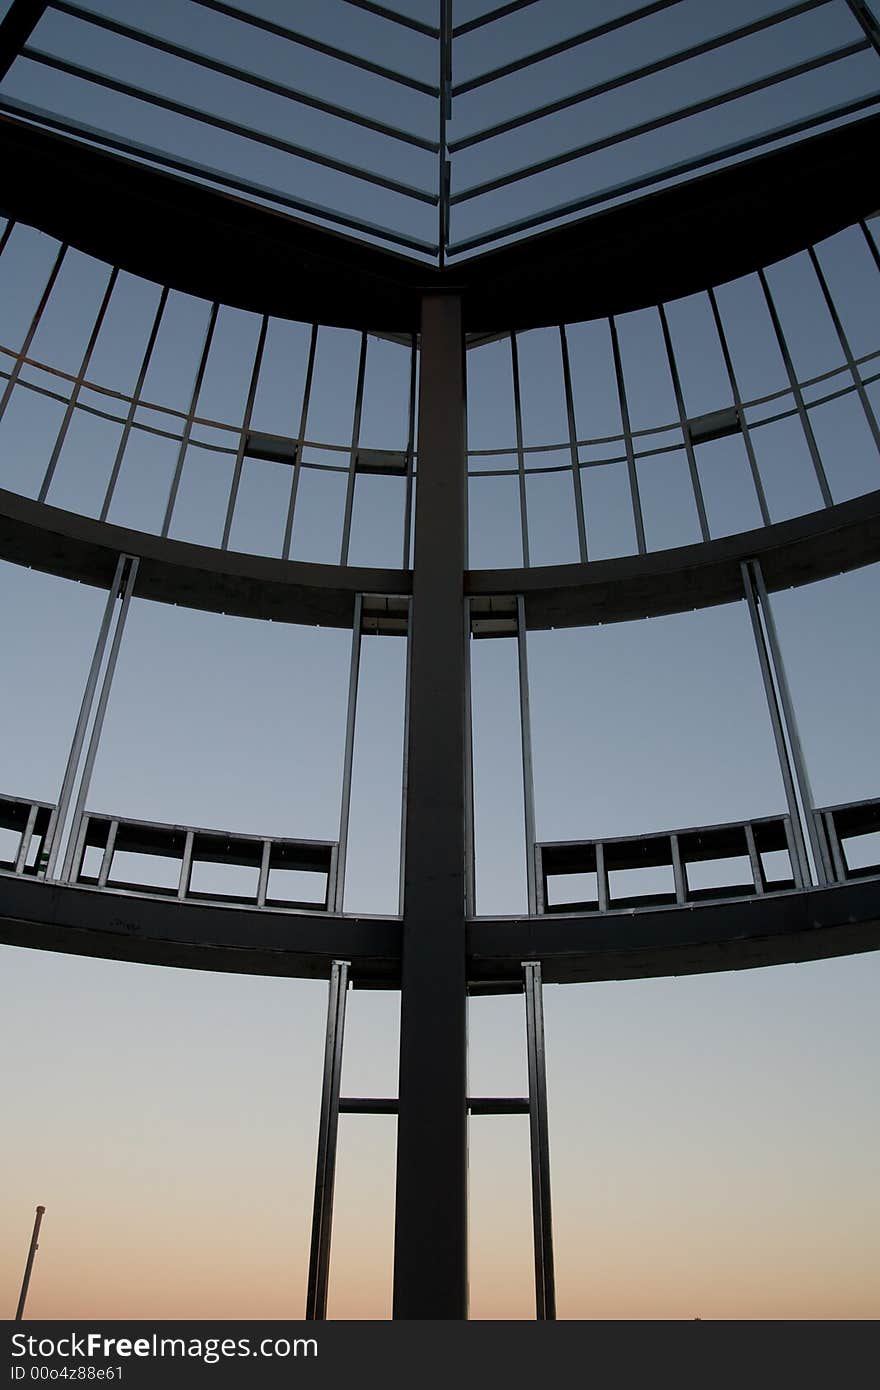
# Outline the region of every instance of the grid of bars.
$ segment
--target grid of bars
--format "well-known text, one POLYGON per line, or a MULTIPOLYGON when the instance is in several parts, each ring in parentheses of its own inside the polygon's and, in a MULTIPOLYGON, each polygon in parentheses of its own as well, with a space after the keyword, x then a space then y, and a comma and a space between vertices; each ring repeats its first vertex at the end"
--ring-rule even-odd
POLYGON ((132 15, 124 0, 96 0, 86 6, 63 0, 15 0, 0 31, 0 109, 40 126, 439 263, 798 139, 868 113, 880 104, 876 65, 880 44, 877 22, 865 0, 807 0, 765 8, 705 6, 682 0, 591 6, 587 28, 577 8, 550 0, 519 0, 479 10, 447 0, 427 0, 413 14, 367 0, 323 0, 298 8, 293 25, 284 5, 193 0, 132 15), (381 220, 367 220, 362 211, 365 192, 381 220))
MULTIPOLYGON (((804 887, 789 816, 779 815, 755 820, 603 840, 536 843, 534 847, 538 913, 601 912, 665 905, 673 906, 782 892, 804 887), (648 873, 652 881, 639 882, 648 873)), ((332 910, 337 903, 338 843, 281 839, 137 820, 88 812, 80 819, 71 882, 151 895, 280 909, 332 910), (251 873, 254 887, 228 893, 216 887, 201 890, 193 880, 193 867, 200 864, 221 865, 251 873), (304 900, 275 889, 272 875, 276 871, 306 875, 322 888, 304 900), (148 864, 150 858, 172 867, 166 884, 147 868, 143 877, 131 878, 136 859, 148 864)), ((829 849, 835 884, 880 875, 880 798, 815 809, 814 820, 829 849)), ((35 877, 39 873, 52 804, 0 795, 1 871, 35 877)))
MULTIPOLYGON (((652 550, 749 529, 829 505, 880 486, 880 352, 859 324, 853 337, 852 302, 880 303, 880 263, 875 220, 842 233, 850 266, 845 294, 837 290, 826 243, 737 283, 750 297, 753 335, 762 324, 765 351, 774 353, 778 389, 755 396, 747 345, 731 336, 732 293, 728 287, 616 318, 469 343, 471 568, 558 563, 652 550), (798 313, 811 302, 813 336, 825 342, 822 372, 804 370, 798 313), (741 478, 740 524, 730 526, 731 509, 712 500, 720 468, 741 478), (718 360, 715 394, 694 393, 694 355, 718 360), (799 472, 784 497, 774 482, 777 455, 796 459, 799 472), (847 463, 847 429, 865 443, 858 475, 847 463), (617 541, 603 511, 609 490, 615 494, 617 541), (845 414, 846 430, 827 428, 827 407, 845 414), (617 429, 599 434, 595 424, 617 420, 617 429)), ((50 339, 54 312, 84 268, 81 254, 10 222, 0 236, 0 280, 12 283, 39 242, 42 274, 31 265, 35 306, 13 342, 0 342, 0 484, 63 507, 165 536, 280 557, 409 567, 416 477, 417 343, 244 314, 138 282, 155 293, 141 319, 131 308, 134 278, 91 261, 92 299, 78 303, 77 344, 63 367, 50 339), (41 403, 40 450, 29 477, 16 476, 21 440, 15 417, 24 396, 41 403), (132 383, 127 394, 95 379, 123 319, 132 383), (121 513, 118 498, 138 466, 150 474, 151 517, 121 513), (312 494, 320 485, 323 554, 302 550, 301 535, 315 545, 312 494), (184 301, 195 316, 186 358, 173 340, 184 301), (76 430, 88 420, 109 426, 98 447, 76 442, 76 430), (159 396, 171 371, 186 385, 186 398, 173 406, 159 396), (273 515, 273 538, 253 541, 259 507, 273 515), (381 518, 381 534, 366 557, 358 538, 381 518), (272 382, 287 414, 267 413, 263 400, 272 382), (188 532, 185 513, 198 492, 199 535, 188 532), (337 442, 318 437, 332 414, 337 442), (79 485, 86 470, 101 486, 79 485), (162 450, 142 463, 138 449, 162 450), (345 382, 334 364, 348 362, 345 382)))

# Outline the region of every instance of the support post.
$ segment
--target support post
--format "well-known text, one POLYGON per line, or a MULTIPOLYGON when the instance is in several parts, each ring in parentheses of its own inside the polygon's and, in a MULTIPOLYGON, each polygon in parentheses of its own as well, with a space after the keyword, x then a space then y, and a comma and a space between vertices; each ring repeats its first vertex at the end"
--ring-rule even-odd
POLYGON ((752 560, 741 563, 742 577, 783 779, 792 830, 799 863, 793 866, 795 881, 799 878, 803 887, 814 881, 806 846, 808 837, 815 867, 815 881, 821 885, 834 881, 827 859, 827 852, 816 823, 812 793, 778 638, 759 560, 752 560))
POLYGON ((310 1258, 305 1319, 326 1320, 336 1159, 339 1106, 346 996, 348 981, 348 961, 334 961, 331 965, 317 1157, 310 1258))
POLYGON ((517 641, 521 744, 524 805, 524 822, 526 851, 528 912, 531 917, 537 914, 537 893, 535 863, 536 835, 529 682, 527 652, 527 634, 524 597, 520 593, 517 597, 517 641))
POLYGON ((464 346, 459 295, 430 293, 422 301, 418 475, 411 636, 411 687, 402 940, 401 1025, 393 1316, 398 1319, 464 1319, 467 1315, 467 1176, 465 862, 465 662, 463 588, 465 553, 465 421, 464 346))
POLYGON ((523 962, 525 981, 525 999, 529 1092, 529 1100, 536 1300, 536 1319, 541 1320, 555 1320, 556 1314, 550 1183, 549 1143, 541 966, 539 962, 523 962))
POLYGON ((45 1211, 45 1206, 39 1204, 36 1208, 34 1225, 15 1317, 15 1321, 23 1320, 26 1301, 35 1255, 38 1248, 38 1239, 43 1215, 45 1211))
POLYGON ((349 676, 342 786, 334 894, 332 910, 342 912, 343 908, 347 851, 351 803, 352 780, 362 629, 362 596, 359 592, 355 597, 354 605, 349 676))
POLYGON ((53 877, 67 819, 74 793, 85 738, 94 705, 99 676, 106 652, 118 598, 122 601, 103 684, 77 799, 77 813, 71 833, 71 843, 75 841, 76 824, 82 811, 97 747, 124 624, 137 573, 138 558, 122 554, 119 558, 96 642, 56 807, 50 818, 41 856, 43 873, 46 878, 53 877))

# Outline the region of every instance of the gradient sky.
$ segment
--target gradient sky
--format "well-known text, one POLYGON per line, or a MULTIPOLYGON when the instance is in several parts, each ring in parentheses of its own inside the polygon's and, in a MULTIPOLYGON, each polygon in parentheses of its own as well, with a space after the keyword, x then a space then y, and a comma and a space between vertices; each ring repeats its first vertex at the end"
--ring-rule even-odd
MULTIPOLYGON (((876 1074, 878 955, 693 978, 545 989, 559 1315, 571 1318, 876 1317, 880 1304, 876 1074)), ((162 969, 2 947, 0 1022, 7 1138, 0 1153, 0 1308, 14 1309, 36 1202, 48 1207, 28 1307, 33 1318, 294 1317, 304 1306, 326 993, 323 984, 162 969)), ((232 618, 133 601, 88 804, 95 811, 266 834, 336 838, 350 639, 347 633, 232 618)), ((783 812, 784 798, 745 605, 529 637, 538 839, 614 836, 783 812)), ((880 794, 878 565, 772 598, 817 802, 823 806, 880 794)), ((0 562, 0 622, 5 653, 0 693, 0 791, 55 801, 105 594, 0 562)), ((404 644, 397 638, 364 639, 345 907, 375 913, 397 910, 404 644)), ((526 904, 514 643, 473 645, 477 898, 480 913, 521 912, 526 904)), ((528 1128, 523 1116, 471 1121, 471 1316, 533 1317, 528 1128)), ((356 1319, 389 1316, 395 1121, 354 1116, 342 1117, 329 1315, 356 1319)), ((343 1093, 396 1094, 398 999, 392 992, 350 993, 343 1093)), ((470 1003, 471 1094, 525 1094, 523 1001, 499 997, 470 1003)), ((73 254, 32 354, 62 371, 75 368, 107 271, 73 254)), ((840 366, 840 353, 799 256, 769 273, 802 378, 840 366)), ((61 407, 19 388, 0 429, 0 485, 34 495, 61 407)), ((856 233, 842 233, 819 252, 857 355, 877 350, 877 286, 856 233)), ((470 448, 508 450, 513 444, 509 344, 495 343, 469 353, 470 448)), ((342 445, 349 437, 357 336, 322 329, 309 437, 342 445)), ((812 413, 836 499, 879 486, 880 467, 856 411, 825 406, 812 413)), ((781 388, 778 364, 748 278, 718 293, 746 397, 781 388)), ((399 449, 405 442, 407 350, 370 340, 363 444, 399 449)), ((119 282, 122 308, 97 346, 92 379, 126 391, 158 291, 129 275, 119 282)), ((513 478, 471 480, 471 564, 520 564, 513 478)), ((619 322, 637 429, 671 420, 668 379, 657 369, 654 310, 619 322)), ((225 309, 199 413, 233 420, 255 343, 256 317, 225 309)), ((520 338, 525 444, 562 441, 558 369, 549 335, 520 338)), ((84 417, 64 448, 50 502, 94 513, 115 445, 84 417)), ((306 329, 274 322, 258 427, 295 434, 306 329)), ((172 535, 211 543, 224 508, 229 467, 197 446, 189 453, 172 535)), ((580 435, 614 433, 604 326, 587 324, 570 335, 580 435)), ((53 244, 24 232, 0 263, 0 344, 16 349, 53 244)), ((755 430, 774 520, 815 506, 793 422, 755 430)), ((147 397, 180 408, 191 382, 207 306, 180 294, 147 397)), ((153 526, 176 448, 143 434, 126 457, 117 520, 153 526)), ((572 558, 571 475, 529 477, 533 562, 572 558)), ((336 475, 305 472, 293 555, 332 560, 338 543, 341 494, 336 475)), ((696 539, 673 457, 641 468, 650 548, 696 539)), ((691 413, 716 407, 718 390, 695 296, 668 309, 691 413)), ((358 495, 352 560, 394 564, 403 538, 399 486, 358 495)), ((591 556, 627 552, 632 545, 612 466, 583 470, 591 556)), ((733 452, 704 462, 712 534, 755 524, 733 452)), ((234 547, 269 551, 278 541, 277 469, 255 474, 234 547)), ((12 73, 29 100, 35 82, 12 73)))

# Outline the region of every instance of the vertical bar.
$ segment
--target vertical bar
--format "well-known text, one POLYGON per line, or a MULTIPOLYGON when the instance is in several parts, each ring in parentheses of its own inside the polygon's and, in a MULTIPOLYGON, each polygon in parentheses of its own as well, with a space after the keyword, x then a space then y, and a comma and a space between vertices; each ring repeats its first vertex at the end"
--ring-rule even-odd
POLYGON ((267 894, 271 850, 272 844, 270 839, 263 839, 257 894, 257 903, 259 907, 265 906, 267 894))
POLYGON ((525 978, 525 995, 529 1090, 529 1099, 536 1293, 536 1319, 541 1320, 555 1320, 556 1314, 550 1183, 549 1137, 548 1120, 541 967, 540 962, 522 962, 525 978))
POLYGON ((846 882, 848 875, 847 867, 836 825, 833 810, 822 813, 827 841, 830 847, 834 871, 834 878, 841 883, 846 882))
POLYGON ((35 1219, 18 1303, 15 1316, 15 1321, 22 1321, 36 1252, 38 1248, 38 1241, 43 1215, 46 1209, 44 1205, 37 1205, 35 1213, 35 1219))
POLYGON ((240 440, 236 455, 221 543, 221 549, 228 549, 230 535, 251 422, 268 327, 268 316, 264 314, 262 318, 244 413, 240 440))
POLYGON ((286 560, 290 557, 295 508, 298 490, 303 448, 305 440, 317 345, 318 325, 313 323, 311 331, 310 341, 299 428, 299 435, 291 475, 291 487, 282 548, 282 558, 286 560))
POLYGON ((784 722, 773 678, 772 663, 758 605, 758 597, 750 562, 741 562, 741 573, 771 721, 788 808, 795 849, 793 869, 804 885, 811 883, 809 862, 806 851, 801 813, 796 794, 791 762, 785 736, 784 722))
POLYGON ((677 833, 672 835, 670 837, 670 844, 674 881, 676 903, 681 905, 687 902, 687 886, 677 833))
POLYGON ((39 808, 34 804, 30 808, 14 865, 14 873, 19 874, 24 872, 29 849, 39 808))
POLYGON ((412 528, 412 509, 415 439, 416 396, 418 359, 416 338, 414 334, 412 339, 410 380, 406 476, 403 549, 401 567, 405 570, 410 568, 410 559, 412 528))
POLYGON ((598 908, 599 912, 607 912, 609 907, 609 894, 608 877, 605 862, 604 844, 598 841, 595 845, 598 908))
POLYGON ((786 371, 823 500, 825 507, 833 506, 833 498, 803 398, 801 389, 778 314, 769 287, 764 270, 760 269, 758 274, 786 371))
MULTIPOLYGON (((122 638, 139 565, 138 557, 125 556, 128 566, 122 593, 122 602, 112 641, 81 775, 73 813, 73 825, 78 826, 83 815, 96 757, 122 638)), ((74 835, 70 836, 61 877, 67 881, 71 872, 75 854, 74 835)))
POLYGON ((450 231, 451 163, 447 154, 447 123, 452 116, 453 0, 440 0, 439 45, 439 96, 438 181, 439 185, 438 234, 439 268, 444 268, 450 231))
POLYGON ((820 264, 814 247, 809 247, 808 252, 827 307, 832 320, 861 404, 865 414, 876 447, 880 452, 880 429, 858 369, 849 341, 820 264))
POLYGON ((547 876, 544 870, 542 845, 535 844, 534 850, 536 893, 536 910, 539 915, 546 912, 547 898, 547 876))
POLYGON ((791 816, 786 814, 782 819, 789 859, 792 871, 792 876, 796 887, 805 889, 809 884, 809 878, 805 879, 802 865, 798 856, 797 846, 791 816))
POLYGON ((337 858, 337 869, 334 910, 340 913, 343 909, 347 848, 349 829, 353 762, 362 629, 362 594, 356 594, 354 604, 348 696, 337 858))
POLYGON ((588 560, 588 553, 579 459, 577 445, 577 435, 569 352, 565 324, 559 326, 564 388, 569 439, 580 562, 585 564, 588 560))
POLYGON ((134 423, 134 417, 138 407, 160 329, 169 294, 169 288, 163 286, 135 385, 134 392, 130 400, 120 440, 99 517, 99 521, 106 521, 121 468, 124 454, 134 423))
POLYGON ((872 256, 879 274, 880 272, 880 252, 869 229, 865 220, 860 220, 859 225, 862 232, 870 253, 872 256))
POLYGON ((106 886, 108 880, 115 848, 115 844, 118 831, 118 819, 113 819, 108 828, 107 839, 99 872, 97 886, 102 888, 106 886))
POLYGON ((465 859, 465 673, 463 581, 465 548, 466 480, 464 345, 460 295, 428 292, 422 299, 419 419, 419 463, 413 581, 411 681, 404 916, 402 935, 401 1029, 394 1272, 394 1318, 462 1320, 467 1314, 467 1181, 465 859))
POLYGON ((56 438, 36 500, 40 502, 45 502, 76 406, 77 402, 106 314, 119 274, 118 268, 114 267, 111 272, 74 382, 58 434, 56 438))
POLYGON ((521 742, 527 875, 528 911, 530 916, 537 914, 537 897, 535 867, 536 828, 535 821, 534 786, 527 648, 527 636, 524 599, 523 595, 517 595, 517 641, 521 742))
POLYGON ((172 515, 178 492, 187 449, 190 441, 194 418, 205 372, 219 310, 219 304, 215 301, 211 307, 201 354, 188 410, 184 421, 176 466, 172 480, 160 535, 164 538, 168 536, 172 515))
POLYGON ((687 417, 678 367, 675 357, 665 306, 661 303, 658 307, 664 341, 688 463, 689 470, 697 511, 702 541, 709 541, 710 535, 703 494, 696 461, 695 452, 687 422, 687 417))
POLYGON ((406 851, 407 801, 408 791, 409 769, 408 761, 409 751, 408 745, 411 691, 411 644, 412 602, 410 598, 407 603, 407 622, 405 668, 405 688, 403 726, 403 742, 401 804, 401 818, 399 870, 398 914, 402 917, 404 910, 404 894, 406 851))
POLYGON ((614 366, 617 385, 626 456, 634 523, 636 533, 638 554, 646 554, 646 546, 643 515, 641 504, 625 382, 616 324, 612 315, 609 320, 614 366))
POLYGON ((516 442, 521 528, 522 562, 524 567, 529 567, 530 562, 524 456, 521 404, 520 379, 519 375, 517 342, 515 333, 510 333, 510 339, 515 418, 516 442))
POLYGON ((752 873, 755 892, 756 896, 763 895, 765 888, 765 881, 760 857, 757 851, 753 828, 750 823, 745 823, 744 827, 747 845, 747 849, 752 873))
POLYGON ((473 761, 473 731, 471 665, 472 623, 470 598, 464 598, 464 674, 465 730, 464 769, 465 790, 464 797, 465 831, 465 916, 474 916, 476 912, 475 863, 475 827, 473 761))
POLYGON ((62 877, 74 882, 78 881, 81 874, 85 853, 88 828, 91 817, 83 813, 78 819, 74 818, 71 828, 65 865, 69 860, 72 866, 69 873, 62 871, 62 877))
POLYGON ((783 721, 791 750, 797 787, 800 795, 808 835, 819 883, 823 884, 834 880, 826 846, 814 814, 815 805, 795 711, 774 619, 760 563, 756 558, 750 563, 757 585, 757 591, 783 714, 783 721))
POLYGON ((45 877, 52 878, 60 844, 60 838, 67 817, 75 779, 87 728, 116 602, 121 590, 127 557, 119 555, 113 582, 109 591, 85 687, 56 807, 52 811, 40 857, 45 877))
POLYGON ((753 482, 756 492, 763 525, 769 526, 771 521, 762 479, 759 470, 749 427, 744 414, 743 404, 733 363, 714 289, 710 287, 708 295, 731 388, 734 404, 743 436, 753 482))
POLYGON ((181 900, 187 896, 190 884, 194 843, 194 834, 193 830, 188 830, 185 835, 183 855, 181 862, 181 868, 177 892, 177 898, 181 900))
POLYGON ((309 1320, 324 1320, 326 1316, 336 1159, 341 1069, 344 1034, 345 1010, 349 963, 344 961, 333 961, 330 977, 317 1157, 309 1272, 305 1318, 309 1320))
POLYGON ((367 350, 367 335, 365 331, 361 336, 361 345, 359 359, 353 420, 346 494, 340 557, 340 565, 347 565, 350 545, 356 475, 356 468, 362 412, 367 350))
POLYGON ((20 349, 10 371, 9 378, 0 403, 0 419, 2 419, 20 374, 29 350, 61 268, 68 247, 66 243, 60 245, 56 258, 20 349))
POLYGON ((336 900, 336 886, 338 879, 338 845, 333 844, 330 851, 330 863, 328 872, 324 903, 324 910, 329 911, 334 908, 336 900))

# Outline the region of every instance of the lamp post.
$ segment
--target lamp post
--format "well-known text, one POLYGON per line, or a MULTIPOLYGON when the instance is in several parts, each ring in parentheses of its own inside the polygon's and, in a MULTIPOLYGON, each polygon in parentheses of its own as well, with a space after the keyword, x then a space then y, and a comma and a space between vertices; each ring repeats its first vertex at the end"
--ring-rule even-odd
POLYGON ((16 1313, 14 1321, 22 1321, 24 1314, 24 1309, 35 1256, 38 1246, 38 1239, 43 1215, 46 1209, 43 1205, 38 1205, 36 1209, 33 1230, 16 1313))

